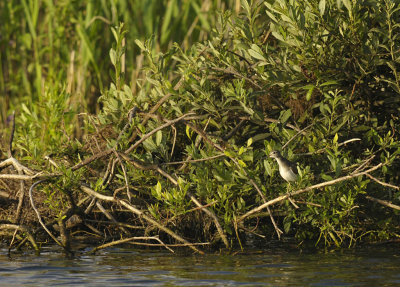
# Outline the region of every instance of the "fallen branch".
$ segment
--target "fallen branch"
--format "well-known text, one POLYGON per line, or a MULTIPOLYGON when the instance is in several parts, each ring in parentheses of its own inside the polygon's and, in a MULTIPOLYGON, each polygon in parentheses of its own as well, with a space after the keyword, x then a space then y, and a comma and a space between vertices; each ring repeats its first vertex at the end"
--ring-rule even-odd
POLYGON ((60 174, 44 174, 40 172, 34 175, 15 174, 0 174, 0 179, 8 179, 19 180, 28 181, 36 179, 52 177, 53 176, 60 176, 60 174))
MULTIPOLYGON (((149 243, 135 242, 128 242, 128 244, 137 245, 153 246, 156 247, 164 246, 173 247, 187 247, 187 244, 164 244, 166 243, 160 244, 149 243)), ((208 242, 202 242, 198 243, 191 243, 191 245, 198 246, 202 246, 209 245, 212 243, 208 242)))
POLYGON ((173 253, 174 253, 174 251, 160 240, 157 236, 152 236, 150 237, 132 237, 119 240, 110 242, 99 246, 94 248, 90 251, 87 253, 91 254, 95 253, 97 251, 108 247, 117 245, 129 242, 135 240, 155 240, 159 242, 161 246, 164 246, 165 248, 173 253))
POLYGON ((31 230, 30 232, 29 228, 23 225, 11 224, 0 224, 0 229, 13 229, 17 231, 20 231, 26 234, 27 238, 37 253, 41 252, 33 236, 31 230))
POLYGON ((337 183, 351 179, 355 177, 361 176, 371 172, 383 166, 385 164, 381 163, 365 171, 350 175, 345 176, 329 181, 321 183, 302 189, 296 191, 289 194, 282 195, 263 204, 259 206, 254 208, 243 215, 238 219, 239 222, 242 221, 250 215, 251 215, 269 206, 289 198, 289 196, 294 196, 319 188, 326 186, 333 185, 337 183))
POLYGON ((205 253, 199 250, 189 242, 178 235, 168 228, 162 225, 153 219, 148 216, 142 211, 136 208, 130 204, 125 201, 113 197, 100 194, 88 187, 83 185, 80 186, 82 191, 97 198, 101 200, 112 202, 119 204, 123 206, 132 212, 145 220, 151 224, 156 226, 159 229, 165 232, 177 240, 185 244, 193 250, 201 254, 205 253))

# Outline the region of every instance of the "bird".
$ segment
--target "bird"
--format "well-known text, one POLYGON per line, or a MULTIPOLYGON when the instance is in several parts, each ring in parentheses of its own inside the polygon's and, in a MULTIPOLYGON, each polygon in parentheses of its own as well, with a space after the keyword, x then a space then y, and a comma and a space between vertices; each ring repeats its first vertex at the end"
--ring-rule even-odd
POLYGON ((275 150, 271 152, 269 156, 272 158, 276 159, 277 162, 279 166, 279 172, 282 178, 289 183, 295 181, 296 181, 298 172, 297 169, 297 164, 290 161, 285 158, 281 155, 279 151, 275 150))

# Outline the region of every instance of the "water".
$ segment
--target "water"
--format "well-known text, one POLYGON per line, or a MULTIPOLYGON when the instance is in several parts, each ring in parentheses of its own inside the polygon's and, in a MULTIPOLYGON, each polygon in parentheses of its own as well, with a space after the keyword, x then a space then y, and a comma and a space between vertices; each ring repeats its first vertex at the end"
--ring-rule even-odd
POLYGON ((163 251, 141 251, 133 249, 110 249, 99 252, 95 255, 81 255, 71 259, 67 259, 57 250, 50 250, 43 252, 40 256, 19 254, 14 254, 10 259, 5 249, 0 249, 0 286, 19 286, 23 285, 32 286, 391 286, 400 285, 400 254, 398 246, 380 246, 331 253, 290 251, 278 249, 251 252, 233 255, 220 254, 194 255, 176 255, 163 251))

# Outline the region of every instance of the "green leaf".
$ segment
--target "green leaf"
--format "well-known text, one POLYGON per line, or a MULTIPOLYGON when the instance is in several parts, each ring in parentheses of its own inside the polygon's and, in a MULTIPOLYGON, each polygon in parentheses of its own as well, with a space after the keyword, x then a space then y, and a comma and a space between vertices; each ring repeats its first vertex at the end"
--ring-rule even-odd
POLYGON ((256 59, 265 61, 266 60, 261 49, 256 45, 254 44, 252 44, 251 47, 252 48, 248 50, 248 51, 251 56, 256 59))
POLYGON ((338 134, 336 133, 333 139, 333 143, 336 144, 338 140, 338 134))
POLYGON ((308 90, 306 94, 306 99, 308 102, 311 98, 313 92, 315 88, 315 86, 311 86, 308 90))
POLYGON ((161 144, 163 135, 162 136, 162 131, 160 130, 156 132, 156 145, 159 146, 161 144))
POLYGON ((191 139, 191 135, 190 128, 187 124, 186 127, 186 134, 189 139, 191 139))
POLYGON ((292 113, 290 109, 287 110, 283 111, 282 111, 280 115, 280 120, 283 125, 285 125, 289 118, 291 117, 292 113))
POLYGON ((319 9, 321 17, 322 16, 324 15, 326 4, 326 0, 320 0, 319 5, 319 9))
POLYGON ((331 81, 328 81, 318 86, 320 86, 321 87, 330 85, 334 85, 338 84, 338 82, 334 80, 329 80, 331 81))
POLYGON ((140 40, 136 39, 135 42, 138 47, 143 51, 146 51, 146 49, 144 45, 140 40))
POLYGON ((253 142, 253 138, 249 138, 247 142, 247 147, 250 147, 251 146, 253 142))
POLYGON ((162 190, 162 186, 160 182, 158 180, 156 187, 156 191, 158 195, 160 195, 162 190))
POLYGON ((342 0, 342 1, 344 5, 347 9, 349 14, 349 17, 352 18, 352 5, 350 0, 342 0))
POLYGON ((245 162, 239 159, 238 162, 241 167, 246 167, 247 166, 245 162))
POLYGON ((247 0, 242 0, 241 2, 243 7, 246 11, 249 16, 251 14, 251 10, 249 4, 247 0))
POLYGON ((265 160, 264 159, 263 165, 264 163, 264 169, 265 167, 266 173, 270 176, 274 175, 273 174, 273 170, 269 161, 265 160))
POLYGON ((116 66, 116 51, 112 48, 111 47, 109 54, 110 54, 110 58, 113 65, 116 66))
POLYGON ((131 88, 127 85, 125 83, 124 87, 124 91, 125 95, 129 98, 132 98, 133 94, 131 88))

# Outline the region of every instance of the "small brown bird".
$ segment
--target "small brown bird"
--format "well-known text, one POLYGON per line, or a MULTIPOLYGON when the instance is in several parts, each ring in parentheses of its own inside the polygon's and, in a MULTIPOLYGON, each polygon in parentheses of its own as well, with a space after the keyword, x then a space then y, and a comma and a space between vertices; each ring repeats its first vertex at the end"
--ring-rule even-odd
POLYGON ((292 182, 296 180, 297 178, 298 171, 297 170, 297 164, 292 162, 291 162, 282 156, 279 151, 272 151, 269 156, 272 158, 275 158, 279 166, 279 172, 282 178, 286 180, 288 182, 292 182))

